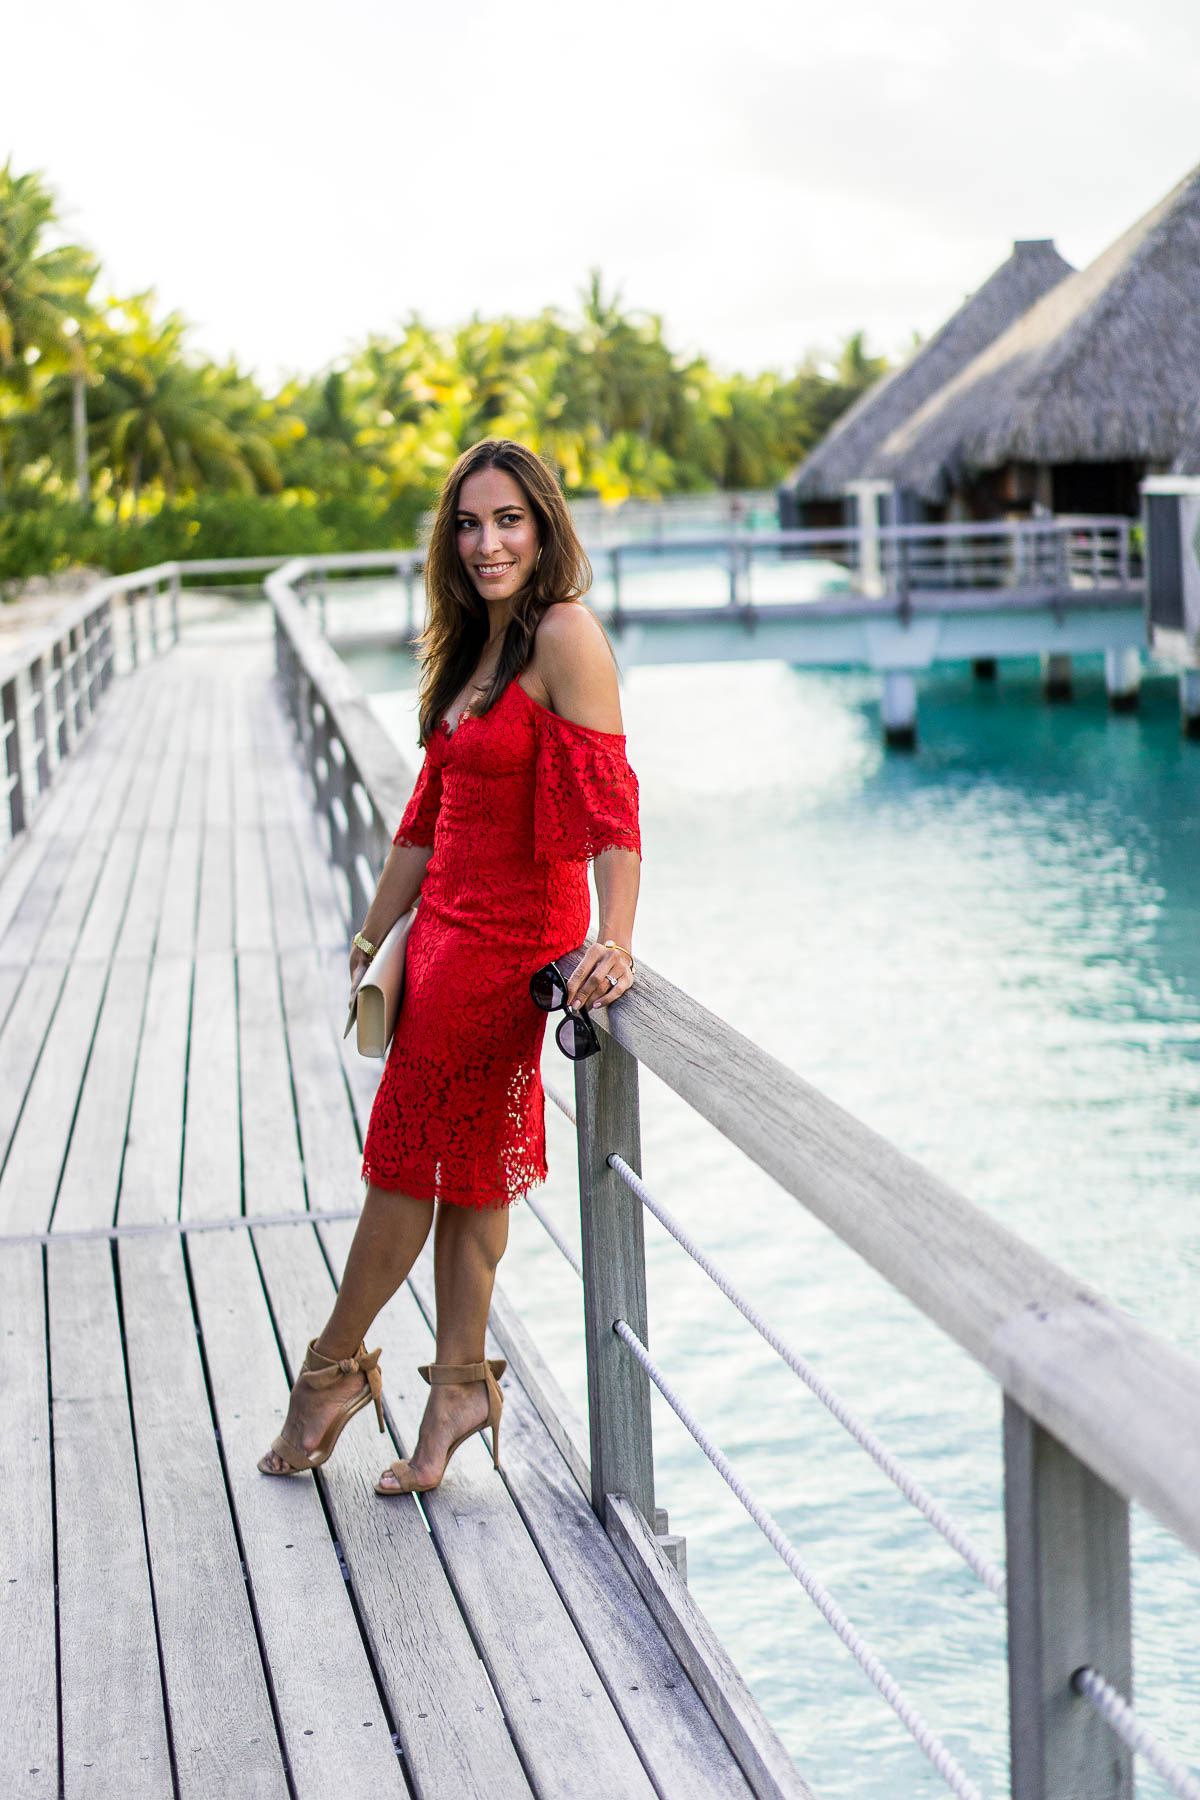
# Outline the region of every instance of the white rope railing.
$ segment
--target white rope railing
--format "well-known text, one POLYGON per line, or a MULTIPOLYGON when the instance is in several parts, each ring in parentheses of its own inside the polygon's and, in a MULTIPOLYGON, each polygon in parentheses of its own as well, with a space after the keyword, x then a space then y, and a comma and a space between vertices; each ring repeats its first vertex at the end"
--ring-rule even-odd
POLYGON ((1072 1685, 1076 1692, 1086 1697, 1108 1726, 1131 1750, 1145 1759, 1182 1800, 1200 1800, 1200 1779, 1151 1734, 1137 1717, 1132 1707, 1109 1682, 1092 1667, 1084 1666, 1072 1678, 1072 1685))
POLYGON ((609 1155, 608 1164, 746 1319, 868 1454, 899 1490, 952 1547, 993 1594, 1003 1598, 1006 1586, 1004 1573, 977 1547, 921 1484, 821 1378, 811 1364, 785 1340, 708 1255, 696 1243, 620 1155, 609 1155))
POLYGON ((581 1258, 563 1236, 538 1203, 527 1194, 525 1198, 525 1203, 577 1275, 582 1279, 583 1273, 581 1258))
POLYGON ((618 1319, 612 1327, 756 1524, 933 1765, 959 1800, 983 1800, 979 1789, 924 1719, 821 1582, 814 1576, 768 1509, 758 1500, 693 1415, 626 1321, 618 1319))

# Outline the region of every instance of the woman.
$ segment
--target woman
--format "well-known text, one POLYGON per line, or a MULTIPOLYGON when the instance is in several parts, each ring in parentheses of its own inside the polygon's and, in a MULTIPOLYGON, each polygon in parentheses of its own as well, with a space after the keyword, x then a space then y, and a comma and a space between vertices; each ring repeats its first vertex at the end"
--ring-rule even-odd
POLYGON ((591 573, 556 482, 538 458, 514 441, 489 439, 466 451, 449 474, 437 512, 426 562, 427 618, 419 727, 426 759, 349 960, 354 984, 391 926, 421 896, 408 944, 405 997, 364 1143, 365 1201, 331 1318, 311 1345, 295 1386, 283 1432, 257 1466, 266 1474, 290 1474, 324 1462, 347 1420, 374 1397, 382 1428, 378 1352, 367 1353, 364 1340, 373 1318, 405 1279, 434 1224, 437 1362, 421 1370, 432 1388, 414 1454, 380 1476, 379 1493, 422 1492, 439 1484, 453 1450, 476 1430, 491 1424, 496 1458, 502 1365, 484 1361, 485 1332, 496 1267, 507 1243, 509 1203, 545 1176, 544 1103, 538 1064, 547 1015, 530 998, 529 979, 541 966, 583 941, 590 915, 585 867, 593 858, 601 940, 587 948, 567 987, 567 1005, 580 1009, 609 1005, 633 984, 631 942, 640 871, 636 781, 625 758, 615 664, 602 629, 581 601, 591 573))

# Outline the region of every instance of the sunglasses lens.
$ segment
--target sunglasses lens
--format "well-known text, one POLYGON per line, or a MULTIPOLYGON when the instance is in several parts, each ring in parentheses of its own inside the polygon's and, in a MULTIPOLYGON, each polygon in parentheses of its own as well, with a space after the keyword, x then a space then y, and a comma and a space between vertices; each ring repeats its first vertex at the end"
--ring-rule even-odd
POLYGON ((557 974, 549 968, 544 968, 535 972, 530 981, 530 994, 535 1004, 543 1010, 552 1011, 561 1008, 565 1001, 565 988, 557 974))
POLYGON ((600 1047, 594 1029, 586 1019, 569 1014, 558 1027, 556 1038, 560 1048, 567 1057, 573 1060, 579 1060, 592 1054, 600 1047))

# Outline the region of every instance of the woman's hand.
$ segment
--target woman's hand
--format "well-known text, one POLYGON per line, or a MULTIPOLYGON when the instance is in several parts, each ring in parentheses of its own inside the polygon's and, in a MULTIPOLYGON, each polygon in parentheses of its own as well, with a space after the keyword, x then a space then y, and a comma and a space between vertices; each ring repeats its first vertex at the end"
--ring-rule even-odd
POLYGON ((632 962, 622 949, 611 949, 602 944, 596 943, 588 946, 568 984, 567 1005, 576 1010, 607 1006, 633 986, 632 962))
POLYGON ((350 997, 353 998, 358 986, 369 968, 372 960, 356 945, 352 945, 349 960, 350 988, 350 997))

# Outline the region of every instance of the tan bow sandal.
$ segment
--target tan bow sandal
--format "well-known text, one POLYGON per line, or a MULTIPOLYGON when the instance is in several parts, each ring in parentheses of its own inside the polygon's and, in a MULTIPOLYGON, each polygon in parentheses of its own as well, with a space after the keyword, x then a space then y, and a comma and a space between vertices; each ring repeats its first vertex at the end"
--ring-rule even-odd
POLYGON ((428 1492, 440 1485, 451 1458, 462 1443, 478 1432, 490 1427, 492 1431, 492 1450, 494 1467, 498 1470, 498 1431, 504 1398, 497 1384, 507 1367, 506 1359, 492 1359, 468 1365, 432 1364, 419 1366, 418 1372, 429 1385, 465 1385, 480 1381, 487 1383, 488 1411, 485 1420, 460 1434, 450 1445, 441 1474, 436 1482, 419 1485, 414 1481, 408 1460, 392 1462, 389 1472, 397 1478, 398 1487, 384 1486, 377 1482, 375 1491, 384 1496, 428 1492))
POLYGON ((286 1465, 282 1470, 269 1467, 265 1455, 257 1464, 258 1470, 267 1475, 289 1475, 318 1467, 328 1460, 344 1427, 355 1414, 373 1400, 381 1434, 385 1429, 382 1402, 382 1387, 378 1364, 381 1351, 367 1352, 363 1341, 352 1358, 330 1359, 317 1352, 311 1340, 293 1391, 293 1398, 299 1389, 320 1390, 330 1387, 338 1378, 357 1372, 367 1378, 364 1388, 352 1398, 342 1403, 315 1446, 307 1452, 280 1434, 272 1443, 271 1452, 286 1465))

